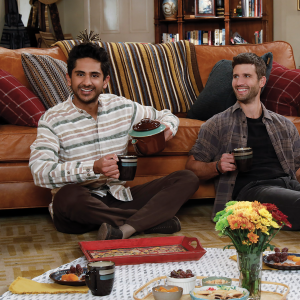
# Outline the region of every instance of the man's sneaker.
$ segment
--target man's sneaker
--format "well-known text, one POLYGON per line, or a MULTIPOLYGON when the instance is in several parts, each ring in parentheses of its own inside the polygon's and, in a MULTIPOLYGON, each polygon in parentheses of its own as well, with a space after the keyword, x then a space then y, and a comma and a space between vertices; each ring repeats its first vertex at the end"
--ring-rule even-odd
POLYGON ((181 226, 180 221, 175 215, 173 218, 166 221, 153 227, 148 229, 144 231, 145 234, 158 233, 171 234, 177 232, 181 230, 181 226))
POLYGON ((121 239, 123 238, 123 234, 121 230, 110 225, 106 223, 102 223, 102 224, 99 229, 97 237, 97 240, 108 240, 117 239, 121 239))

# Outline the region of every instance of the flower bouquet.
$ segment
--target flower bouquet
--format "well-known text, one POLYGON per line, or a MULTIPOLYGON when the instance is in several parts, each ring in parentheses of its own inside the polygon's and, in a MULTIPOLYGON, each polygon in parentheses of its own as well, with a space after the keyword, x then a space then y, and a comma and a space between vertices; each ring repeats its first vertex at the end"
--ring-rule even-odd
POLYGON ((284 225, 291 227, 291 225, 288 221, 286 216, 273 204, 262 204, 257 201, 252 202, 246 201, 231 201, 226 204, 225 209, 217 213, 214 219, 216 223, 216 230, 220 231, 219 236, 228 236, 231 240, 233 244, 225 246, 224 249, 234 246, 237 251, 238 264, 240 273, 240 285, 248 290, 250 294, 250 299, 260 300, 261 287, 262 253, 269 247, 272 251, 274 247, 270 243, 282 227, 284 225))

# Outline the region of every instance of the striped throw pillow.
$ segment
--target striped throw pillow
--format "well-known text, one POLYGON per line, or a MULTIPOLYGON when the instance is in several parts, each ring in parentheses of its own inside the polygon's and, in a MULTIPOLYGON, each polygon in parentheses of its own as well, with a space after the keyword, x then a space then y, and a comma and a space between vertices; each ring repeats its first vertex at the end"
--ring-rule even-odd
POLYGON ((72 91, 68 85, 66 79, 67 67, 66 63, 60 60, 51 57, 46 55, 36 55, 27 53, 23 53, 21 56, 23 69, 26 76, 33 90, 43 103, 47 109, 54 106, 59 103, 64 102, 72 91))
MULTIPOLYGON (((109 55, 111 64, 109 72, 110 76, 110 80, 108 84, 107 92, 132 100, 146 106, 152 106, 158 110, 169 109, 175 114, 186 113, 194 103, 203 87, 198 68, 195 50, 195 46, 187 41, 180 41, 175 43, 165 43, 153 45, 152 44, 130 43, 95 42, 105 49, 109 55)), ((54 44, 59 46, 67 57, 72 48, 82 42, 78 40, 64 40, 54 44)))

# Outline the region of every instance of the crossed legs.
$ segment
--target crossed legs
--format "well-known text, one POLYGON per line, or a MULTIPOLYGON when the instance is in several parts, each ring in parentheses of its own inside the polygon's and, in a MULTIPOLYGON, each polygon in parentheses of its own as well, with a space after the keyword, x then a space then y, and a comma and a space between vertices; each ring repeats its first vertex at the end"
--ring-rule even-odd
POLYGON ((54 218, 54 224, 58 231, 69 233, 83 233, 98 229, 102 223, 106 223, 118 228, 126 223, 139 232, 143 231, 173 218, 182 205, 195 193, 199 186, 199 180, 193 172, 186 170, 178 171, 159 179, 131 188, 131 192, 133 197, 133 201, 124 202, 116 199, 108 193, 104 198, 90 193, 88 189, 82 186, 75 184, 67 185, 60 189, 54 198, 53 204, 54 218))

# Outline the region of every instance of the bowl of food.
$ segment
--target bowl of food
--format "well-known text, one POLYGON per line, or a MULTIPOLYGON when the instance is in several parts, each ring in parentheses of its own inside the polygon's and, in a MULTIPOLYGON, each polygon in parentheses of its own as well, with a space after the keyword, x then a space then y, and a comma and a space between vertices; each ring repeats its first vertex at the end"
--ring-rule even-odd
POLYGON ((201 300, 212 299, 210 300, 219 299, 232 299, 243 300, 247 300, 249 296, 249 291, 243 288, 242 288, 235 286, 204 286, 200 288, 195 288, 190 292, 190 296, 192 300, 201 300))
POLYGON ((214 276, 210 276, 202 279, 202 286, 215 286, 220 285, 231 286, 232 282, 232 279, 227 277, 214 276))
POLYGON ((182 297, 183 291, 184 290, 180 287, 175 286, 171 285, 160 285, 152 288, 152 293, 154 297, 155 300, 178 300, 182 297))
POLYGON ((174 270, 170 273, 171 274, 166 276, 167 278, 167 284, 177 286, 183 288, 183 294, 189 294, 191 290, 195 289, 196 281, 196 274, 195 276, 191 270, 182 271, 184 270, 180 269, 176 271, 174 270))

